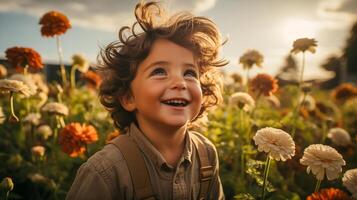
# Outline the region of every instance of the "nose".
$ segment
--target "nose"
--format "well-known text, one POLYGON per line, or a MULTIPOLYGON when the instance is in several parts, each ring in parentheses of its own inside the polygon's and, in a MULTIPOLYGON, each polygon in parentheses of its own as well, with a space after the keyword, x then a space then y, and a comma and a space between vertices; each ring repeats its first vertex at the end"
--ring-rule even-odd
POLYGON ((185 80, 182 76, 176 75, 177 76, 173 76, 172 79, 171 85, 171 89, 183 90, 187 89, 187 84, 185 80))

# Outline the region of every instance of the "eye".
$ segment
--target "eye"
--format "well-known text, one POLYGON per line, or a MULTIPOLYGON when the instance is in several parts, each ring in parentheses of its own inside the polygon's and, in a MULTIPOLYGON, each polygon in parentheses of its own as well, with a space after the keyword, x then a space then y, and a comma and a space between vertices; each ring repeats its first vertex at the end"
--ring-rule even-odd
POLYGON ((188 76, 196 78, 198 78, 198 75, 196 71, 194 70, 188 69, 190 70, 186 70, 184 74, 184 76, 188 76))
POLYGON ((166 71, 162 68, 155 68, 150 74, 150 76, 162 76, 166 75, 166 71))

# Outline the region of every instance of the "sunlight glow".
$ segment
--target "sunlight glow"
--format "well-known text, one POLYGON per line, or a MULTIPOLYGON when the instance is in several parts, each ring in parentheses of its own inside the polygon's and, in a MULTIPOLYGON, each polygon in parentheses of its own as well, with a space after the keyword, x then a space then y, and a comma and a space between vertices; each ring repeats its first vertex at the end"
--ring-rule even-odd
POLYGON ((296 39, 306 37, 311 38, 315 38, 318 30, 318 25, 315 23, 307 20, 297 19, 288 19, 282 26, 282 31, 284 38, 288 43, 292 44, 296 39))

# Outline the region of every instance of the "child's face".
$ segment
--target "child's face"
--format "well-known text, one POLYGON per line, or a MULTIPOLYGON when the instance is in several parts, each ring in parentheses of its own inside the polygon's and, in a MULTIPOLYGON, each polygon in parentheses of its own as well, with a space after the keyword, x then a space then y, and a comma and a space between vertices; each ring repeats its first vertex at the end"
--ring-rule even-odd
POLYGON ((156 126, 159 125, 173 127, 181 127, 185 125, 198 115, 201 107, 202 95, 199 79, 199 71, 192 52, 168 40, 162 39, 158 39, 154 43, 148 56, 140 64, 136 76, 131 84, 131 91, 130 106, 129 110, 135 111, 139 126, 146 125, 156 126))

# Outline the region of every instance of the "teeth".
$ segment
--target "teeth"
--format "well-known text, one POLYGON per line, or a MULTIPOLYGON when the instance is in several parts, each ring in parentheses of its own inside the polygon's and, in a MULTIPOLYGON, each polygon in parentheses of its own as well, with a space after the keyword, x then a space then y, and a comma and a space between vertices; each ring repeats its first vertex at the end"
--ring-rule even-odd
POLYGON ((183 100, 170 100, 166 102, 169 103, 173 103, 180 104, 184 104, 187 102, 183 100))
POLYGON ((187 105, 188 102, 185 100, 178 100, 172 99, 174 100, 168 100, 163 102, 166 104, 178 106, 183 106, 187 105))

